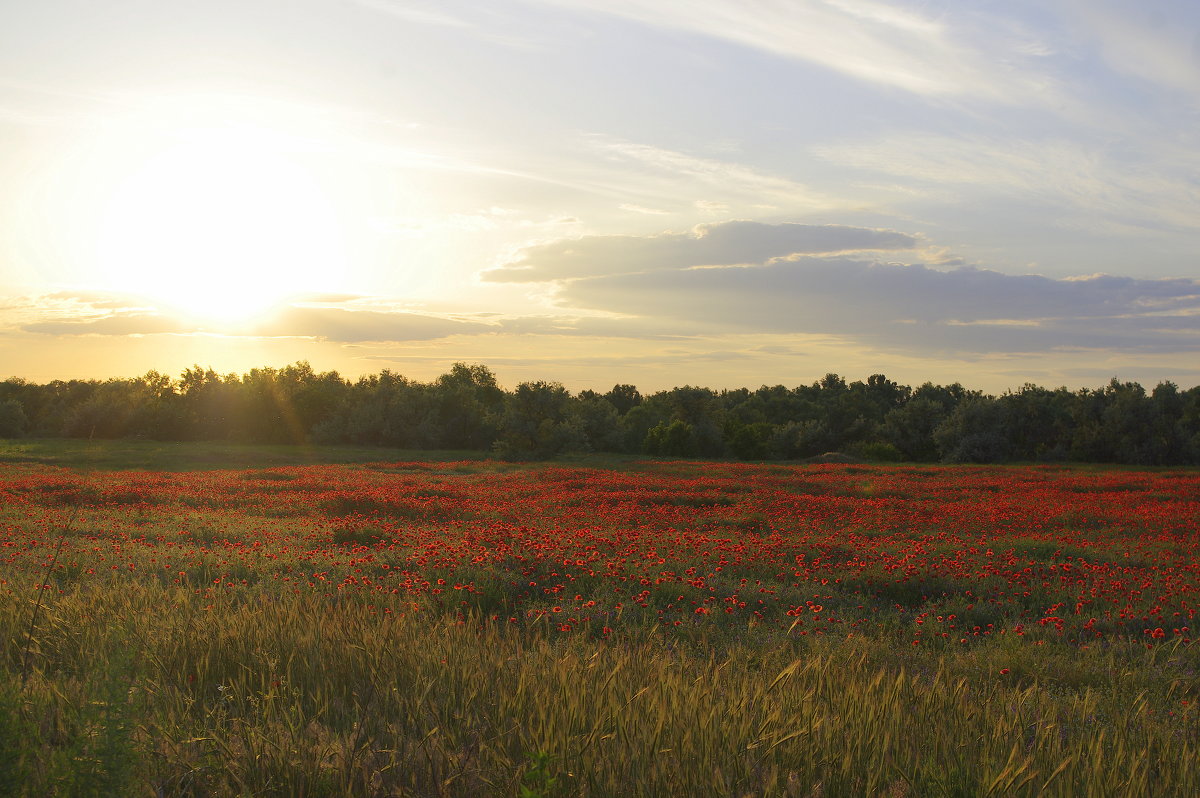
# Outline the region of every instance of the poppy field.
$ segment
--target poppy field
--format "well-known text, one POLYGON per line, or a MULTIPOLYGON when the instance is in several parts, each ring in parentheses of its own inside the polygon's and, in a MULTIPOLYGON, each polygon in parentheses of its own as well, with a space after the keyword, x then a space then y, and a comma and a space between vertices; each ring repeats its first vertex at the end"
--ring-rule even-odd
POLYGON ((814 465, 592 460, 530 464, 468 460, 246 465, 206 470, 85 469, 13 457, 0 465, 0 629, 5 648, 0 706, 0 794, 25 795, 890 795, 1189 795, 1200 791, 1200 672, 1200 471, 1034 467, 814 465))

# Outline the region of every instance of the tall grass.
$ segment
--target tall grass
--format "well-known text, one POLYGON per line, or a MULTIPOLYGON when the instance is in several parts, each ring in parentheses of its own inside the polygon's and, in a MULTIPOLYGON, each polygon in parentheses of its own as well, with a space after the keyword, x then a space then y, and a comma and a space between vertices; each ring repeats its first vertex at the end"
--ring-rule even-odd
POLYGON ((1001 642, 952 659, 897 652, 880 642, 773 639, 768 646, 749 640, 716 654, 699 646, 667 644, 655 628, 635 628, 607 641, 580 635, 553 639, 536 625, 519 629, 448 615, 430 617, 407 601, 388 606, 307 594, 270 593, 198 595, 186 588, 130 581, 57 594, 46 600, 25 690, 15 686, 28 606, 11 594, 0 598, 0 639, 6 643, 5 691, 0 692, 1 781, 12 795, 344 796, 573 795, 886 796, 1193 795, 1200 791, 1199 727, 1193 713, 1168 714, 1179 702, 1164 677, 1187 652, 1119 645, 1073 657, 1075 674, 1054 678, 1001 642))

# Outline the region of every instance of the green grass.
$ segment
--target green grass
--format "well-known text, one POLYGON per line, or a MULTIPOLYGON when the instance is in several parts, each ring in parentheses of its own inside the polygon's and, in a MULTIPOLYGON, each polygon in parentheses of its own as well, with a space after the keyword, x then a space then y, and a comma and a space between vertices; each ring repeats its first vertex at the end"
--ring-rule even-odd
POLYGON ((269 445, 202 442, 157 442, 134 440, 96 441, 57 439, 0 439, 0 463, 23 463, 60 466, 78 470, 125 470, 180 471, 258 468, 335 463, 369 463, 387 461, 446 462, 487 459, 487 454, 476 451, 430 451, 402 450, 377 447, 269 445))

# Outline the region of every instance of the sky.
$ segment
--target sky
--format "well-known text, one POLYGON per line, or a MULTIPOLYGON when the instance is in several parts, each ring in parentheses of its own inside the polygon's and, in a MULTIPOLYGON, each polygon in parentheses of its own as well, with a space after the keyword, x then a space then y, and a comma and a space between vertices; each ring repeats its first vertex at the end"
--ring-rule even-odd
POLYGON ((179 373, 194 364, 234 373, 303 360, 351 378, 387 369, 424 382, 462 362, 487 364, 506 388, 527 380, 558 380, 574 391, 632 382, 645 392, 686 384, 722 388, 810 384, 831 371, 853 380, 881 373, 904 384, 955 383, 996 393, 1030 384, 1081 388, 1122 380, 1200 385, 1200 5, 1186 0, 971 0, 438 0, 38 0, 0 0, 0 376, 45 381, 179 373))

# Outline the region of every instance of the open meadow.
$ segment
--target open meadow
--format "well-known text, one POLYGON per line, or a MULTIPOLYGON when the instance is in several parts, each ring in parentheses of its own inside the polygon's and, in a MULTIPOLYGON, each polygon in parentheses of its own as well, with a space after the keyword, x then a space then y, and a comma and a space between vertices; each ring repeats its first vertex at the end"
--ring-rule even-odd
POLYGON ((589 458, 533 464, 369 450, 0 441, 0 795, 195 796, 893 796, 1183 796, 1200 794, 1200 620, 1200 471, 1054 466, 982 467, 760 464, 589 458))

